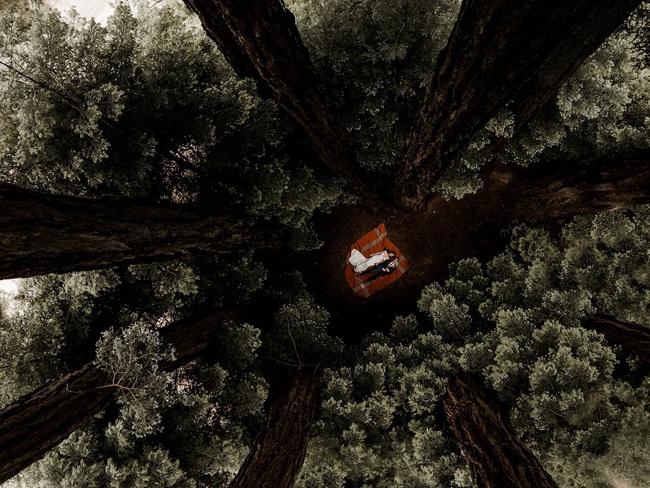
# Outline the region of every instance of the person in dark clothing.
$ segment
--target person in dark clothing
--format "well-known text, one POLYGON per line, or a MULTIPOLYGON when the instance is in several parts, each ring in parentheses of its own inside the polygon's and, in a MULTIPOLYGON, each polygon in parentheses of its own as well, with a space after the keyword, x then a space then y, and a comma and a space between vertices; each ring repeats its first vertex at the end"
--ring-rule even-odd
POLYGON ((391 273, 397 269, 398 260, 396 258, 392 258, 391 260, 385 261, 374 266, 368 269, 365 273, 371 273, 372 275, 371 280, 387 275, 391 273))

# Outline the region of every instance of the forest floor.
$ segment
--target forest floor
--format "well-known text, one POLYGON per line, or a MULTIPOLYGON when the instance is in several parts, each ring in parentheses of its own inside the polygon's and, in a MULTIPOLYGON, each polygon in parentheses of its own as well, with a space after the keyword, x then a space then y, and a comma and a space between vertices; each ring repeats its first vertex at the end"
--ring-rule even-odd
POLYGON ((504 248, 509 238, 503 231, 504 200, 500 192, 487 188, 460 200, 447 201, 439 197, 429 202, 428 212, 410 213, 406 211, 386 213, 355 205, 340 206, 320 222, 318 228, 326 243, 316 256, 310 254, 301 267, 309 289, 319 304, 325 306, 332 315, 332 331, 348 339, 358 339, 372 330, 386 330, 396 315, 416 312, 416 303, 423 288, 434 281, 446 278, 451 263, 467 257, 489 258, 504 248), (399 280, 368 298, 355 296, 345 280, 346 259, 352 244, 363 235, 381 223, 386 223, 389 238, 409 260, 409 269, 399 280))

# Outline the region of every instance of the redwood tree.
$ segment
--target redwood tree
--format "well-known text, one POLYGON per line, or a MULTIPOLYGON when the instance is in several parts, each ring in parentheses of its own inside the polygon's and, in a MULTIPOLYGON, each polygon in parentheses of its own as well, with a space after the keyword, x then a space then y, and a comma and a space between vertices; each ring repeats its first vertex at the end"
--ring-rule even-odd
MULTIPOLYGON (((373 219, 390 216, 404 206, 416 211, 399 218, 413 231, 450 205, 477 212, 468 218, 497 230, 515 220, 529 222, 565 218, 649 202, 647 151, 624 155, 618 160, 596 159, 583 166, 549 163, 541 170, 518 170, 493 164, 486 171, 486 186, 471 205, 428 199, 434 184, 455 162, 480 129, 510 102, 516 131, 541 112, 558 89, 626 18, 639 1, 510 2, 465 0, 448 43, 439 56, 397 174, 397 183, 377 174, 361 179, 333 110, 301 38, 293 15, 281 1, 185 0, 240 77, 253 77, 262 96, 272 98, 304 133, 321 162, 334 176, 343 176, 360 201, 348 210, 353 213, 365 205, 374 208, 373 219), (379 202, 375 195, 394 185, 394 198, 379 202)), ((516 393, 533 421, 550 428, 558 424, 571 431, 596 410, 583 403, 556 413, 550 403, 582 396, 593 402, 598 385, 611 386, 612 353, 597 335, 578 328, 591 306, 589 292, 602 301, 594 305, 606 309, 609 291, 591 290, 584 282, 595 273, 575 260, 576 283, 552 283, 561 267, 550 258, 560 256, 547 235, 526 234, 513 240, 513 249, 493 259, 486 271, 472 259, 456 263, 454 281, 425 288, 418 306, 431 320, 436 335, 422 334, 413 340, 410 319, 404 319, 393 332, 407 336, 412 343, 395 346, 396 355, 387 354, 388 342, 376 341, 362 365, 342 369, 342 381, 330 378, 328 407, 347 420, 368 424, 375 435, 392 422, 393 409, 379 385, 401 376, 403 384, 389 384, 405 417, 429 412, 446 381, 452 376, 443 401, 446 418, 479 486, 557 486, 539 462, 514 434, 505 412, 476 386, 454 375, 458 368, 481 373, 517 412, 508 380, 529 382, 532 394, 516 393), (535 368, 557 371, 556 361, 564 360, 571 351, 575 377, 590 366, 594 377, 579 392, 554 375, 549 393, 539 384, 535 368), (443 364, 428 364, 427 378, 417 364, 395 369, 395 356, 408 364, 414 349, 444 352, 443 364), (347 411, 336 394, 360 386, 373 392, 347 411), (486 350, 518 358, 500 364, 486 350), (475 324, 469 312, 497 327, 475 324), (528 310, 514 307, 515 296, 528 310), (534 357, 545 360, 525 366, 534 357), (384 373, 394 367, 392 378, 384 373)), ((210 206, 145 203, 121 199, 65 197, 4 185, 0 190, 3 203, 0 277, 28 276, 184 257, 190 254, 218 254, 246 248, 277 247, 283 235, 274 228, 249 223, 251 214, 280 216, 284 224, 303 223, 318 209, 333 201, 309 167, 295 168, 292 159, 309 159, 309 151, 278 136, 258 144, 246 140, 243 165, 216 173, 215 166, 231 167, 229 160, 208 165, 220 151, 214 149, 214 124, 179 136, 163 122, 156 132, 168 155, 184 178, 188 172, 201 176, 209 197, 229 195, 240 204, 227 209, 210 206), (244 192, 232 191, 240 173, 256 182, 244 192)), ((7 445, 0 460, 4 480, 44 454, 110 401, 113 393, 103 373, 90 364, 12 404, 0 413, 0 442, 7 445), (41 417, 50 423, 35 435, 28 435, 25 424, 41 417)), ((268 408, 267 417, 231 486, 253 486, 261 481, 274 486, 293 486, 299 474, 319 402, 320 379, 301 371, 268 408)), ((109 60, 106 72, 130 80, 117 89, 103 79, 81 101, 32 76, 16 75, 71 105, 74 133, 92 139, 89 162, 103 161, 102 139, 93 133, 102 124, 121 137, 126 131, 113 121, 120 120, 122 87, 139 86, 130 76, 139 70, 109 60)), ((266 290, 265 300, 291 300, 302 305, 282 306, 285 345, 296 356, 275 356, 272 346, 267 352, 278 368, 304 368, 300 334, 327 315, 303 296, 306 292, 278 290, 266 290)), ((177 361, 161 364, 167 370, 196 358, 211 347, 213 318, 162 329, 177 351, 177 361)), ((584 322, 645 359, 644 331, 632 323, 603 317, 584 322)), ((226 140, 258 123, 266 115, 241 123, 259 108, 226 106, 215 112, 235 111, 242 115, 223 132, 226 140)), ((114 31, 106 50, 136 51, 114 31)), ((350 455, 360 455, 353 443, 363 436, 352 426, 340 436, 350 443, 350 455)), ((193 197, 180 177, 167 196, 193 197)), ((206 78, 206 64, 199 63, 199 76, 186 77, 188 91, 206 78)), ((313 260, 290 259, 308 274, 319 276, 313 260)), ((175 99, 167 93, 164 75, 152 101, 175 99)), ((132 145, 146 147, 138 155, 150 155, 146 129, 132 145)), ((311 339, 322 346, 330 340, 323 325, 311 339)), ((420 268, 417 284, 431 281, 432 270, 420 268)), ((341 250, 339 240, 328 234, 325 249, 341 250)), ((228 424, 226 411, 208 418, 215 424, 228 424)), ((119 18, 133 38, 135 30, 128 14, 119 18)), ((322 219, 323 227, 340 223, 341 215, 322 219)), ((273 253, 271 269, 278 269, 281 253, 273 253)), ((422 237, 412 231, 405 244, 410 245, 422 237)), ((422 421, 423 438, 431 434, 431 426, 422 421)), ((233 268, 248 266, 246 260, 229 263, 233 268)), ((79 154, 69 160, 78 168, 79 154)), ((245 100, 249 93, 233 91, 245 100)))
POLYGON ((511 100, 515 100, 514 110, 519 127, 530 120, 586 58, 617 28, 640 2, 636 0, 617 2, 576 0, 547 2, 536 0, 519 2, 515 5, 508 1, 485 2, 466 0, 462 5, 460 13, 447 45, 438 59, 435 72, 408 143, 404 161, 400 168, 397 196, 405 205, 421 208, 433 185, 445 169, 450 166, 481 127, 511 100))
POLYGON ((558 486, 527 447, 515 435, 505 413, 483 392, 476 385, 466 378, 455 378, 450 383, 443 401, 444 411, 452 433, 469 465, 478 488, 524 488, 533 486, 543 488, 554 488, 558 486))
MULTIPOLYGON (((113 384, 108 374, 93 363, 88 363, 79 369, 17 400, 0 411, 0 482, 4 482, 39 459, 96 414, 106 408, 119 390, 121 386, 113 384)), ((159 365, 163 370, 172 370, 201 356, 214 345, 217 330, 223 321, 234 318, 233 312, 220 312, 208 316, 187 320, 168 326, 161 331, 162 338, 174 348, 175 359, 159 365)))
MULTIPOLYGON (((0 198, 6 211, 0 219, 3 235, 1 240, 0 279, 103 268, 117 265, 166 260, 199 254, 227 254, 245 246, 280 249, 285 232, 272 226, 259 223, 253 225, 236 210, 203 205, 147 203, 140 200, 112 198, 99 199, 47 194, 5 184, 0 187, 0 198)), ((516 170, 508 168, 495 168, 487 178, 488 188, 502 209, 497 217, 501 220, 518 219, 530 222, 568 217, 627 207, 650 202, 648 155, 641 154, 635 157, 587 162, 571 171, 562 171, 563 163, 557 163, 541 170, 516 170)), ((495 217, 486 211, 484 218, 486 222, 495 217)))
POLYGON ((320 398, 320 378, 312 373, 300 371, 283 386, 274 403, 269 407, 265 422, 249 453, 236 476, 229 486, 233 488, 251 488, 261 486, 272 486, 280 488, 289 488, 293 487, 302 467, 307 450, 310 431, 315 418, 320 398))
POLYGON ((279 246, 282 234, 269 226, 259 225, 252 227, 245 216, 238 216, 238 212, 221 207, 162 203, 147 203, 136 200, 113 198, 99 199, 48 194, 29 190, 7 184, 0 184, 0 202, 4 210, 0 220, 0 254, 0 279, 32 276, 49 273, 58 273, 177 258, 199 253, 226 254, 250 245, 261 248, 279 246))
POLYGON ((281 0, 242 2, 227 0, 222 1, 186 0, 187 6, 198 14, 206 32, 218 45, 235 70, 242 76, 249 76, 257 80, 263 94, 270 92, 275 99, 304 131, 324 165, 338 176, 354 177, 353 169, 347 153, 345 141, 325 98, 319 87, 307 51, 300 37, 292 14, 281 0))
POLYGON ((543 168, 520 171, 504 168, 495 169, 488 177, 496 191, 504 192, 508 209, 504 211, 514 218, 529 222, 567 218, 630 207, 648 202, 648 188, 650 188, 650 163, 646 153, 629 156, 623 155, 618 158, 592 161, 584 161, 575 165, 571 171, 565 171, 566 162, 550 162, 545 164, 543 168))

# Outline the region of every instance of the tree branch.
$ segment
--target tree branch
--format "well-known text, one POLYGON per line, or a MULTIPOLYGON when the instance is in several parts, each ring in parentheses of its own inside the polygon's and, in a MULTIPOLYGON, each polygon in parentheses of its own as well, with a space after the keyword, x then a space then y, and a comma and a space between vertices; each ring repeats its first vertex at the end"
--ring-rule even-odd
POLYGON ((640 0, 624 0, 613 2, 608 0, 464 0, 459 16, 446 47, 440 55, 417 120, 411 132, 397 186, 396 199, 407 207, 422 208, 427 195, 446 168, 452 164, 486 122, 512 100, 518 127, 533 117, 573 72, 626 18, 640 0))
POLYGON ((609 315, 599 314, 588 318, 583 324, 583 326, 601 333, 612 343, 620 345, 628 352, 637 355, 642 362, 650 365, 650 327, 644 325, 623 321, 609 315))

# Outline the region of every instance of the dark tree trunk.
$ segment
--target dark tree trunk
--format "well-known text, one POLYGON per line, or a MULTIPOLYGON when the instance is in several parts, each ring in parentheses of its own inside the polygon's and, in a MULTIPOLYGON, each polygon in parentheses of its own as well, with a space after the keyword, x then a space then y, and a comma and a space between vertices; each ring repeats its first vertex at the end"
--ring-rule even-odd
POLYGON ((320 392, 320 380, 315 374, 300 372, 293 378, 270 408, 263 427, 238 473, 228 488, 289 488, 293 487, 301 469, 306 453, 310 430, 319 404, 320 392))
POLYGON ((309 56, 296 27, 294 17, 281 0, 184 0, 190 9, 197 13, 207 34, 216 42, 226 57, 240 75, 254 77, 263 91, 270 94, 304 131, 322 161, 334 174, 354 178, 353 167, 344 144, 344 138, 319 88, 309 56))
POLYGON ((637 0, 618 0, 616 1, 596 1, 590 2, 588 11, 582 15, 583 10, 577 11, 571 28, 565 33, 561 43, 554 46, 553 51, 547 54, 545 61, 535 72, 531 79, 527 81, 524 89, 517 95, 509 106, 515 116, 515 130, 519 129, 535 116, 557 92, 562 83, 567 80, 588 57, 595 52, 616 29, 621 26, 641 1, 637 0))
POLYGON ((555 482, 532 453, 515 435, 505 413, 501 411, 497 403, 489 399, 486 394, 471 380, 459 377, 452 380, 448 386, 443 402, 444 411, 452 433, 470 467, 474 480, 479 488, 558 488, 555 482))
POLYGON ((271 229, 251 226, 244 218, 215 207, 158 203, 149 204, 127 199, 97 199, 47 194, 0 183, 0 279, 32 276, 49 273, 57 273, 176 258, 195 253, 227 253, 237 249, 275 245, 280 241, 271 229))
POLYGON ((434 74, 410 137, 398 181, 396 197, 404 206, 421 208, 427 195, 444 170, 456 159, 478 131, 511 100, 515 100, 514 106, 519 124, 529 120, 584 60, 619 26, 640 0, 623 0, 613 2, 609 0, 465 0, 447 45, 439 57, 434 74))
POLYGON ((589 318, 583 322, 584 327, 597 331, 604 335, 611 343, 620 345, 627 352, 637 355, 645 364, 650 365, 650 327, 644 325, 623 321, 611 316, 601 314, 589 318))
POLYGON ((250 78, 254 79, 261 96, 265 98, 271 97, 272 93, 268 84, 259 74, 254 64, 239 44, 226 22, 220 21, 215 21, 216 12, 219 7, 214 5, 220 0, 185 0, 187 7, 199 16, 206 32, 211 39, 215 41, 219 49, 236 73, 243 78, 250 78))
MULTIPOLYGON (((116 391, 114 387, 106 387, 108 378, 90 362, 81 368, 21 398, 0 411, 0 483, 4 482, 42 457, 95 414, 104 409, 112 399, 116 391)), ((217 313, 198 320, 189 320, 176 323, 161 330, 161 336, 174 347, 176 359, 173 363, 161 365, 163 369, 171 370, 199 357, 213 346, 215 332, 223 321, 234 317, 234 313, 217 313)))
POLYGON ((590 161, 566 170, 567 163, 548 164, 538 170, 520 171, 513 169, 496 169, 489 178, 503 187, 494 191, 503 191, 511 217, 531 222, 572 217, 578 215, 588 214, 625 208, 650 202, 650 156, 643 154, 634 157, 609 160, 590 161))

